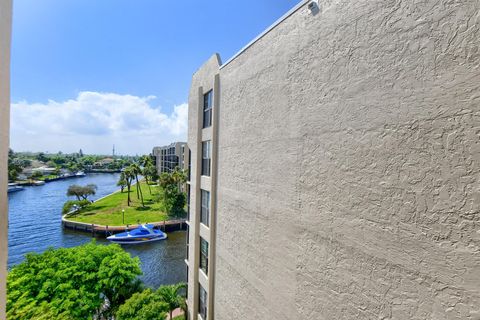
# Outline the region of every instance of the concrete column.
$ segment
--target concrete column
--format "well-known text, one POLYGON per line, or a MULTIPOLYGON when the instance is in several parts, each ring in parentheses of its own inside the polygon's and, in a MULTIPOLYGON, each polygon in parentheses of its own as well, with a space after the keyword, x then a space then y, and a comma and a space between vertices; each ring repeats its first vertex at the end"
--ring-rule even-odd
POLYGON ((213 111, 212 136, 211 173, 211 183, 210 190, 211 194, 210 211, 210 228, 209 251, 209 285, 208 290, 209 294, 208 299, 208 319, 214 319, 214 308, 215 294, 214 290, 215 286, 215 274, 216 240, 217 194, 217 177, 218 171, 217 167, 218 157, 218 125, 220 101, 220 75, 216 73, 214 82, 213 111))
POLYGON ((8 197, 7 199, 8 168, 7 164, 8 160, 9 136, 10 102, 10 56, 11 34, 12 12, 12 0, 0 0, 0 319, 6 319, 6 283, 7 269, 8 247, 8 197))

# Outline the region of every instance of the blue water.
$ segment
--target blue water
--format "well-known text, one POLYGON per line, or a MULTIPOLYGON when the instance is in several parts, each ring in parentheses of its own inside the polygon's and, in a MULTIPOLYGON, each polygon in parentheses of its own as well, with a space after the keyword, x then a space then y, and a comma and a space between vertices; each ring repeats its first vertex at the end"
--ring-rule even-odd
MULTIPOLYGON (((66 195, 66 191, 71 184, 77 184, 84 185, 92 183, 98 186, 96 195, 90 199, 97 199, 111 193, 117 189, 118 174, 89 174, 85 177, 68 179, 51 182, 42 186, 26 187, 25 190, 9 194, 9 255, 8 264, 9 268, 23 261, 25 253, 32 252, 42 252, 50 247, 72 247, 89 242, 92 238, 90 234, 69 230, 64 230, 61 225, 61 212, 64 202, 69 199, 66 195)), ((142 264, 143 275, 142 279, 146 285, 155 288, 163 284, 171 284, 186 281, 186 267, 184 262, 185 254, 185 232, 173 232, 168 234, 168 240, 140 245, 123 246, 123 248, 133 256, 138 256, 142 264)), ((104 244, 109 243, 102 237, 97 237, 97 242, 104 244)))

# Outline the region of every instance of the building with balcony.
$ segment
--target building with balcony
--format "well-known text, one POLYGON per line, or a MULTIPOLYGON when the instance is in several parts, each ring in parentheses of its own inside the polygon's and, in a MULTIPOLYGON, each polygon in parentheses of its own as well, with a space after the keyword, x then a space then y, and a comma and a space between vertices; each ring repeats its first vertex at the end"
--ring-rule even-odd
POLYGON ((175 142, 167 146, 159 147, 154 147, 152 153, 155 158, 155 163, 158 173, 160 174, 164 172, 171 172, 177 167, 180 169, 187 169, 187 165, 189 154, 189 150, 186 142, 175 142))
POLYGON ((276 320, 321 319, 473 319, 480 315, 480 140, 478 135, 480 119, 479 1, 372 1, 303 1, 224 64, 215 54, 193 75, 189 98, 188 144, 191 150, 191 166, 189 183, 188 298, 189 320, 268 319, 276 320))

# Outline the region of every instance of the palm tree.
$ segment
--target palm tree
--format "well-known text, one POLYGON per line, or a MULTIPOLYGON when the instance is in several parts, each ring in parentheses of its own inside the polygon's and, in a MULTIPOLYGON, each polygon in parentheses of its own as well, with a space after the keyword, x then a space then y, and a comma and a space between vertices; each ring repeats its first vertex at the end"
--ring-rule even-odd
POLYGON ((147 165, 149 166, 144 167, 142 173, 145 178, 147 184, 149 189, 150 194, 151 194, 151 190, 149 182, 149 180, 150 178, 150 181, 154 181, 158 179, 158 175, 156 167, 152 165, 147 165))
POLYGON ((131 187, 131 183, 135 176, 134 172, 133 172, 132 168, 128 167, 124 169, 124 170, 122 173, 124 176, 127 188, 127 206, 130 206, 131 201, 130 194, 131 187))
MULTIPOLYGON (((167 204, 168 200, 168 199, 174 192, 172 186, 175 186, 175 182, 172 174, 167 172, 164 172, 160 175, 159 180, 159 185, 161 188, 161 193, 163 196, 163 201, 165 205, 167 204)), ((167 212, 168 214, 168 210, 167 208, 167 212)))
POLYGON ((181 190, 181 186, 187 181, 187 175, 185 170, 182 170, 177 167, 176 166, 174 170, 172 173, 172 177, 174 182, 178 185, 178 189, 181 190))
POLYGON ((139 181, 138 176, 142 174, 142 171, 140 167, 137 163, 135 163, 129 166, 130 169, 131 167, 132 172, 134 175, 136 182, 137 194, 137 198, 141 200, 142 206, 143 207, 145 207, 144 202, 143 195, 139 181))
POLYGON ((170 319, 173 319, 172 315, 174 310, 178 308, 183 308, 185 304, 185 296, 180 292, 188 287, 185 285, 187 284, 181 283, 180 284, 161 286, 156 292, 159 296, 161 300, 167 304, 169 309, 170 319))
POLYGON ((118 184, 116 185, 121 187, 121 191, 123 194, 124 189, 127 185, 125 172, 121 172, 119 179, 117 183, 118 184))
POLYGON ((145 155, 141 157, 140 162, 143 167, 147 167, 149 165, 153 165, 153 161, 151 157, 149 155, 145 155))
POLYGON ((145 155, 141 157, 140 162, 143 167, 142 173, 145 178, 147 185, 149 189, 149 193, 151 194, 151 190, 150 185, 148 180, 153 181, 158 179, 158 175, 157 170, 153 162, 152 158, 148 155, 145 155))

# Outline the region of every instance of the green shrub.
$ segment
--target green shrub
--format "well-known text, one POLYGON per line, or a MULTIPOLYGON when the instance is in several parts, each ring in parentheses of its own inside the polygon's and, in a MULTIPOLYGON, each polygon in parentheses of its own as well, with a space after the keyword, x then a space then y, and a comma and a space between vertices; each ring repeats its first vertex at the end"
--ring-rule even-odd
POLYGON ((92 203, 88 200, 70 200, 66 202, 65 203, 62 209, 62 214, 64 214, 64 215, 71 212, 76 204, 79 210, 80 209, 85 208, 91 204, 92 203))

